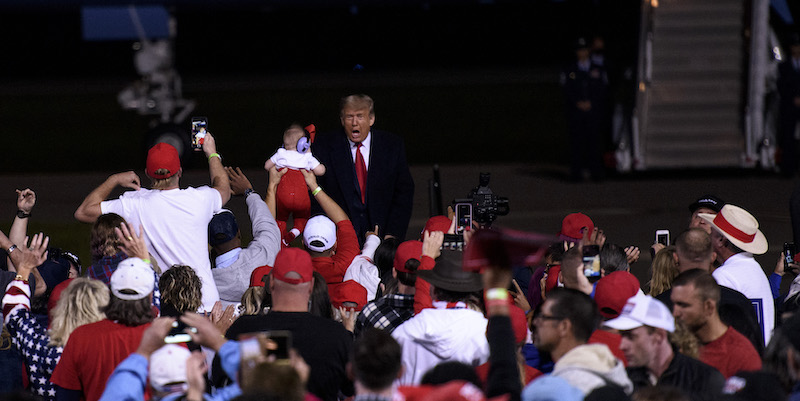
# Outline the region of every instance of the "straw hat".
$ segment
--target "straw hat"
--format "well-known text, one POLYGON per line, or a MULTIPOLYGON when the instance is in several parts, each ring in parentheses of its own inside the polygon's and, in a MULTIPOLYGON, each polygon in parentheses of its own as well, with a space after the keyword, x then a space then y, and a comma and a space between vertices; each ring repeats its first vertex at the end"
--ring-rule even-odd
POLYGON ((768 249, 768 243, 766 238, 763 233, 759 230, 759 223, 750 213, 740 207, 728 204, 726 204, 717 215, 701 213, 698 216, 709 222, 714 227, 718 229, 728 240, 741 249, 752 254, 764 254, 768 249))

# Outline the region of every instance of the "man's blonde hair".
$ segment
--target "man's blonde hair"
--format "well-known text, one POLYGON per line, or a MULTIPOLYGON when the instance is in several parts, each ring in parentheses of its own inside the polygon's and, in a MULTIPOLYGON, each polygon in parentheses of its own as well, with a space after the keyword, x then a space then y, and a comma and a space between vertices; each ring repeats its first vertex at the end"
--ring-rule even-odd
POLYGON ((370 117, 375 115, 374 102, 372 98, 365 94, 353 94, 355 95, 350 95, 341 99, 340 106, 340 115, 343 116, 343 113, 346 108, 351 108, 360 110, 363 109, 368 109, 370 117))

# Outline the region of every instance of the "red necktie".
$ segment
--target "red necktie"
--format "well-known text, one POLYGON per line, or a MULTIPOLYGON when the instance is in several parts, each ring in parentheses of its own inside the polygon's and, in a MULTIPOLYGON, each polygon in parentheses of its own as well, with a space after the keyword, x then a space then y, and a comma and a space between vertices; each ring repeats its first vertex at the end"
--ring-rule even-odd
POLYGON ((361 193, 362 204, 365 204, 366 187, 367 179, 367 170, 363 156, 360 150, 362 144, 358 142, 356 150, 355 168, 358 181, 361 193))

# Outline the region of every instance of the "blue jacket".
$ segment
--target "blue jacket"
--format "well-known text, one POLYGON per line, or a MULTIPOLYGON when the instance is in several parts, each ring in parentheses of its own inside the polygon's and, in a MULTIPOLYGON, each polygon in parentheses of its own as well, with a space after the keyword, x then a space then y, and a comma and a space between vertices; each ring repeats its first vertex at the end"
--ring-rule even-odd
MULTIPOLYGON (((148 359, 137 353, 133 353, 119 364, 109 378, 104 393, 99 401, 143 401, 148 377, 148 359)), ((234 341, 227 341, 221 348, 219 352, 222 367, 230 377, 235 377, 239 367, 240 353, 238 342, 234 341)), ((216 391, 214 395, 205 394, 204 399, 208 401, 225 401, 230 400, 242 394, 237 382, 216 391)), ((172 393, 162 398, 163 401, 175 400, 184 393, 172 393)))

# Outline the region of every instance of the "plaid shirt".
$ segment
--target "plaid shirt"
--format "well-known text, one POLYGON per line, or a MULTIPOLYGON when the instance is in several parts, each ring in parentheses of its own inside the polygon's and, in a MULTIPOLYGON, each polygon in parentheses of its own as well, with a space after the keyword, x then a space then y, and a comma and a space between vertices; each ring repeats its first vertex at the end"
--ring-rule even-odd
POLYGON ((96 279, 101 281, 108 285, 110 282, 110 278, 120 262, 129 257, 123 252, 121 251, 111 256, 105 256, 93 263, 89 268, 87 274, 89 278, 96 279))
MULTIPOLYGON (((113 273, 117 268, 119 263, 123 260, 127 259, 128 257, 122 250, 114 255, 110 256, 105 256, 95 262, 88 268, 87 275, 90 278, 102 281, 109 286, 110 283, 110 279, 113 273)), ((161 307, 160 302, 160 293, 158 285, 159 278, 155 271, 153 272, 155 280, 154 284, 152 305, 160 311, 161 307)))
POLYGON ((400 325, 414 315, 414 295, 402 294, 389 294, 366 304, 356 319, 355 330, 354 332, 357 336, 363 330, 370 326, 385 330, 390 333, 400 325))

